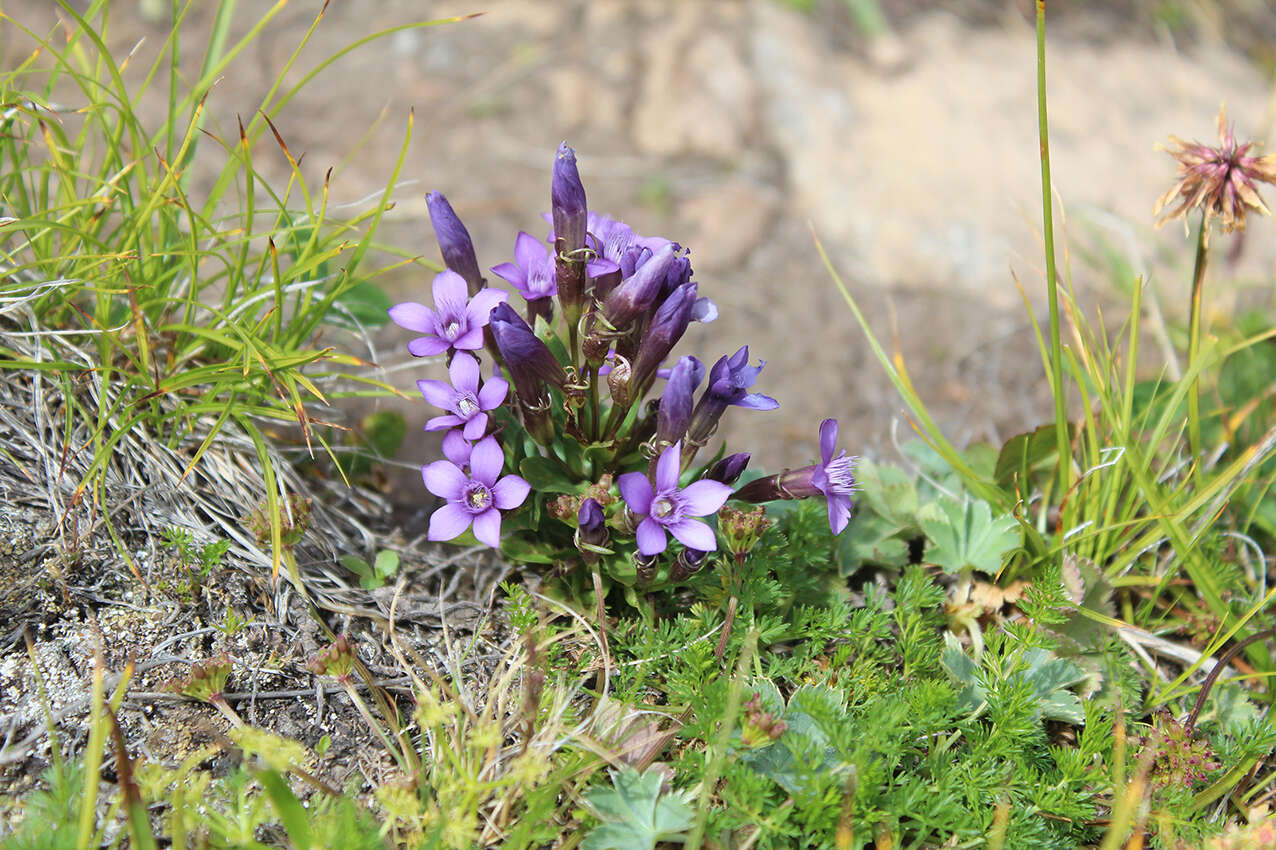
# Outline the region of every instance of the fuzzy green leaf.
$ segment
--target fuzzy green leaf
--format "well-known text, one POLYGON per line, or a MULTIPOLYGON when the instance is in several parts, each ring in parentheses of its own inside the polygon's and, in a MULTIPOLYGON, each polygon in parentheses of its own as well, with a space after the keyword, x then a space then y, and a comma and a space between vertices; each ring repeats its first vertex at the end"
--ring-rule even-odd
POLYGON ((584 850, 652 850, 660 841, 678 841, 692 825, 694 814, 690 804, 690 795, 684 790, 661 794, 662 774, 659 769, 650 769, 640 775, 632 768, 626 767, 612 775, 613 788, 595 788, 585 797, 585 804, 602 823, 590 832, 581 845, 584 850))
POLYGON ((961 502, 949 499, 942 499, 937 502, 924 506, 919 513, 922 527, 929 541, 926 553, 927 560, 951 574, 969 569, 992 575, 997 573, 1005 556, 1020 547, 1022 540, 1021 531, 1013 517, 1005 516, 993 520, 988 502, 972 500, 961 502))

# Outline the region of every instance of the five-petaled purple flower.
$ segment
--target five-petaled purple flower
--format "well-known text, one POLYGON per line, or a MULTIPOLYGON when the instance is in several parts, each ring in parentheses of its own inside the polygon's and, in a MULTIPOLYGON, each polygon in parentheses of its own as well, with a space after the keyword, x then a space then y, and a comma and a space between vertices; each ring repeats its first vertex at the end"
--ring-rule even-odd
POLYGON ((447 501, 431 515, 427 536, 430 541, 451 540, 472 527, 474 538, 490 547, 500 548, 501 511, 516 508, 524 502, 530 491, 530 483, 515 475, 507 475, 498 479, 504 463, 504 454, 494 436, 488 436, 474 445, 469 458, 470 469, 468 474, 451 460, 440 460, 423 467, 422 472, 425 485, 430 492, 447 501))
POLYGON ((511 283, 525 299, 529 301, 557 295, 557 286, 555 266, 549 246, 524 231, 520 231, 516 239, 514 263, 505 262, 493 267, 492 272, 511 283))
POLYGON ((488 417, 487 412, 498 407, 507 395, 509 384, 503 378, 491 377, 479 386, 480 371, 477 360, 467 352, 459 351, 454 355, 450 368, 451 384, 437 380, 418 380, 417 384, 425 400, 435 406, 452 412, 448 415, 431 418, 425 425, 425 431, 434 431, 457 427, 463 428, 463 437, 471 441, 478 440, 486 432, 488 417))
POLYGON ((663 552, 667 545, 666 530, 687 547, 702 551, 717 551, 715 532, 705 522, 692 518, 712 515, 720 509, 731 493, 731 487, 716 481, 699 480, 684 488, 677 487, 681 463, 681 445, 676 443, 664 450, 657 463, 654 488, 644 473, 632 472, 619 476, 618 485, 622 496, 633 513, 644 517, 637 527, 636 538, 640 555, 651 556, 663 552))
POLYGON ((417 357, 441 354, 451 349, 476 350, 483 347, 483 327, 488 324, 490 311, 499 303, 508 300, 508 292, 485 288, 469 299, 465 280, 457 273, 449 269, 437 274, 433 282, 434 310, 416 302, 406 302, 395 305, 388 310, 390 318, 401 327, 423 334, 407 343, 409 352, 417 357))

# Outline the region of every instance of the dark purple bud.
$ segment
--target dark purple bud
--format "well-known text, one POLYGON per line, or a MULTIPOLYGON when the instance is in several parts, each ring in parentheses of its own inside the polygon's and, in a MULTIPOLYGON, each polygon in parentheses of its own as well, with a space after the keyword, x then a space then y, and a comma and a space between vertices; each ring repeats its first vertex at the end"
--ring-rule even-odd
POLYGON ((426 195, 427 207, 436 238, 446 266, 464 279, 471 298, 486 285, 479 268, 474 247, 469 233, 443 194, 438 192, 431 192, 426 195))
POLYGON ((535 335, 526 323, 508 303, 503 302, 491 311, 489 325, 497 348, 508 372, 525 417, 530 413, 548 412, 549 399, 548 387, 553 386, 562 389, 567 381, 565 371, 544 342, 535 335))
POLYGON ((670 572, 670 580, 676 582, 684 581, 703 567, 709 552, 694 549, 684 548, 676 558, 670 572))
POLYGON ((784 494, 779 485, 781 474, 777 474, 753 480, 732 493, 731 499, 741 501, 758 504, 780 499, 795 498, 784 494))
POLYGON ((697 283, 687 283, 672 292, 658 308, 648 328, 642 337, 633 364, 633 380, 638 392, 642 393, 660 365, 683 335, 690 323, 697 296, 697 283))
POLYGON ((604 304, 603 311, 606 318, 613 328, 619 331, 627 330, 639 316, 654 304, 662 289, 667 269, 675 258, 673 245, 669 242, 610 293, 604 304))
POLYGON ((577 167, 574 150, 564 142, 559 145, 554 164, 551 187, 551 206, 555 238, 561 250, 574 251, 584 247, 587 224, 587 205, 585 191, 577 167))
POLYGON ((659 402, 656 435, 657 446, 670 445, 682 439, 690 421, 693 408, 693 395, 704 374, 704 366, 693 356, 685 356, 677 360, 659 402))
POLYGON ((734 484, 747 467, 751 457, 749 452, 741 452, 724 457, 717 462, 705 473, 704 477, 730 485, 734 484))
POLYGON ((588 214, 585 192, 577 168, 574 150, 564 142, 559 147, 555 160, 551 185, 551 207, 555 241, 555 271, 559 299, 568 327, 574 329, 583 311, 587 257, 585 251, 588 214))
POLYGON ((636 571, 636 578, 638 583, 643 585, 648 584, 655 578, 658 556, 659 555, 645 556, 635 551, 633 555, 636 571))
POLYGON ((605 523, 605 517, 602 506, 596 499, 587 498, 582 501, 577 517, 578 527, 576 534, 576 545, 584 551, 595 556, 599 553, 589 551, 586 547, 594 547, 601 548, 607 545, 609 535, 605 523))

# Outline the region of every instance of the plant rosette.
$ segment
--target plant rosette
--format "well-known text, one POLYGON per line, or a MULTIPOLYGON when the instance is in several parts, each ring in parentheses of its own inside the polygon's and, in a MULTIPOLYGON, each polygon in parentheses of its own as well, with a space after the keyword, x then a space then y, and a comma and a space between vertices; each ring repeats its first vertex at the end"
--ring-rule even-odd
POLYGON ((697 358, 673 353, 692 322, 712 322, 718 308, 700 293, 686 248, 666 238, 642 236, 621 221, 589 210, 573 150, 563 143, 556 154, 551 181, 550 231, 543 241, 522 230, 514 237, 514 260, 491 267, 515 292, 488 288, 467 230, 441 193, 428 194, 427 204, 446 269, 434 278, 432 306, 407 301, 389 309, 391 320, 418 335, 407 347, 417 357, 447 357, 449 380, 419 380, 423 399, 440 412, 425 424, 426 431, 444 430, 443 458, 422 467, 424 486, 443 501, 430 518, 428 539, 490 545, 514 561, 551 566, 559 575, 580 577, 588 573, 644 592, 676 585, 711 563, 724 547, 740 558, 738 541, 721 536, 716 516, 728 501, 763 503, 784 499, 823 498, 833 533, 844 530, 852 509, 854 458, 836 450, 838 422, 827 418, 819 428, 820 463, 752 480, 735 490, 750 455, 721 448, 708 461, 696 462, 729 409, 772 411, 780 402, 754 389, 766 362, 751 364, 748 345, 720 358, 708 370, 697 358))

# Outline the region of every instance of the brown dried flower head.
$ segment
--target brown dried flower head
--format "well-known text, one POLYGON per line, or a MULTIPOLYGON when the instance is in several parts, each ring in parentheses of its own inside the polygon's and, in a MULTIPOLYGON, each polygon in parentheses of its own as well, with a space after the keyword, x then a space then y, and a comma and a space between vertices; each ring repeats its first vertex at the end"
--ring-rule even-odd
POLYGON ((1169 137, 1175 148, 1159 147, 1169 152, 1178 162, 1178 182, 1157 201, 1153 214, 1160 215, 1163 209, 1177 201, 1177 205, 1161 216, 1158 226, 1173 218, 1184 217, 1193 209, 1200 207, 1204 210, 1206 234, 1213 219, 1219 218, 1223 233, 1245 229, 1247 206, 1267 216, 1270 212, 1257 192, 1257 182, 1276 184, 1276 155, 1256 156, 1251 154, 1255 142, 1238 142, 1232 129, 1227 123, 1225 107, 1220 107, 1217 121, 1220 145, 1211 146, 1196 142, 1188 143, 1174 136, 1169 137))

